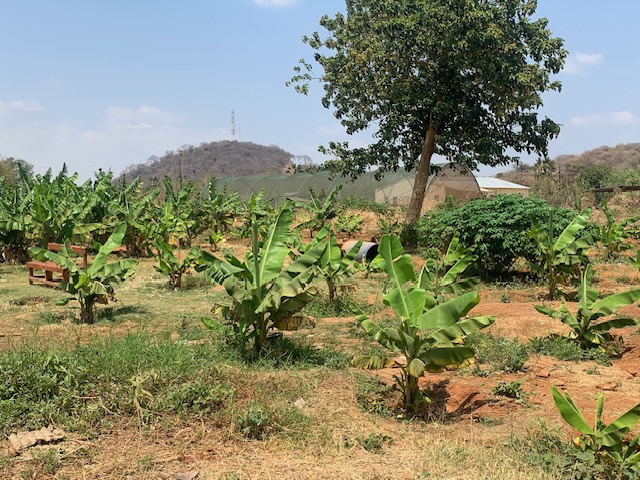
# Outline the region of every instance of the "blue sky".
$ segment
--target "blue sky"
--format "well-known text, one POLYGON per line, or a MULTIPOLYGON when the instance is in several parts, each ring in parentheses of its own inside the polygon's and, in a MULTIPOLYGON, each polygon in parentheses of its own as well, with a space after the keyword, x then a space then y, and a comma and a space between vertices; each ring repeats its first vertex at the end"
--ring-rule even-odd
MULTIPOLYGON (((318 145, 347 138, 333 114, 320 105, 321 88, 317 84, 307 98, 284 86, 299 58, 310 58, 310 51, 301 41, 302 36, 317 29, 320 16, 343 9, 344 0, 192 0, 181 2, 162 0, 58 1, 0 0, 3 21, 0 35, 0 155, 22 157, 36 165, 37 171, 59 167, 65 161, 85 178, 99 167, 119 170, 183 145, 230 138, 230 112, 235 109, 243 140, 278 145, 296 155, 308 155, 321 162, 318 145)), ((640 141, 640 36, 637 32, 640 4, 637 0, 617 0, 605 3, 594 0, 539 0, 539 14, 549 17, 553 33, 564 38, 571 57, 562 75, 563 91, 545 96, 544 113, 564 125, 561 136, 551 144, 551 154, 578 153, 597 146, 640 141)), ((352 141, 356 143, 368 140, 363 134, 352 141)), ((493 174, 496 170, 483 168, 481 174, 493 174)))

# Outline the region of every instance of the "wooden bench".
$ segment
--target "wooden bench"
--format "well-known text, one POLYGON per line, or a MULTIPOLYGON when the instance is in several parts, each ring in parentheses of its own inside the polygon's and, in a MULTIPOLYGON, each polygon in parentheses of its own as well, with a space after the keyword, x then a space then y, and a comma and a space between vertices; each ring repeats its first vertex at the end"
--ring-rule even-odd
MULTIPOLYGON (((44 285, 48 287, 59 288, 62 282, 69 282, 69 271, 51 261, 43 262, 34 260, 27 263, 26 265, 29 271, 29 284, 32 285, 35 283, 44 285), (44 271, 44 275, 36 275, 34 272, 38 270, 44 271), (54 273, 61 274, 57 277, 54 277, 54 273)), ((82 261, 82 268, 87 268, 88 264, 88 248, 75 245, 68 247, 76 254, 80 256, 82 261)), ((64 245, 56 243, 48 243, 48 250, 54 252, 60 251, 64 245)))

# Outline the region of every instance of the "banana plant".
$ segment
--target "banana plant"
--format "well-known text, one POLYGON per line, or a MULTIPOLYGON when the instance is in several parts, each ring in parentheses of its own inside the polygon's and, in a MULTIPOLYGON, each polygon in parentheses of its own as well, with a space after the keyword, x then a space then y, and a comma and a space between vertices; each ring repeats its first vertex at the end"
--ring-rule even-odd
POLYGON ((264 189, 259 192, 250 196, 244 207, 244 220, 235 233, 239 238, 251 238, 252 234, 253 224, 257 225, 259 235, 263 235, 271 224, 273 219, 277 216, 278 212, 271 203, 264 201, 265 192, 264 189))
POLYGON ((91 265, 85 268, 78 265, 70 248, 64 247, 57 253, 40 248, 33 248, 29 250, 33 257, 39 260, 50 260, 68 271, 68 281, 62 281, 61 288, 72 296, 63 300, 58 304, 65 305, 75 298, 80 304, 80 319, 82 323, 93 324, 96 304, 107 304, 111 300, 115 300, 115 294, 114 285, 119 284, 134 274, 137 261, 133 260, 124 260, 108 263, 108 256, 113 250, 121 245, 126 232, 126 225, 122 223, 99 250, 91 265))
POLYGON ((444 256, 438 259, 428 257, 418 279, 418 284, 422 289, 432 293, 436 301, 440 303, 447 295, 458 294, 466 290, 470 290, 481 281, 478 277, 465 277, 465 273, 469 267, 477 261, 478 257, 473 253, 474 249, 469 247, 465 247, 460 243, 458 238, 454 237, 451 241, 444 256))
MULTIPOLYGON (((363 329, 379 343, 394 354, 404 356, 400 369, 400 375, 395 377, 403 395, 404 407, 407 413, 415 412, 421 403, 430 400, 421 394, 418 381, 427 372, 436 372, 460 367, 472 363, 474 359, 474 351, 463 344, 465 336, 494 324, 495 318, 487 316, 467 318, 467 314, 481 301, 477 292, 469 292, 439 304, 431 293, 417 285, 410 255, 405 253, 399 239, 395 236, 386 235, 381 239, 379 253, 384 261, 384 268, 393 286, 392 290, 384 297, 385 305, 390 306, 400 321, 398 327, 384 328, 377 325, 360 311, 356 319, 363 329)), ((353 362, 357 365, 374 365, 370 358, 360 357, 353 362)))
POLYGON ((554 212, 552 208, 549 215, 548 224, 546 228, 536 225, 528 232, 530 237, 534 240, 540 254, 540 263, 527 262, 531 270, 542 277, 546 278, 549 298, 552 299, 556 297, 558 290, 558 285, 565 282, 570 278, 579 274, 579 267, 587 261, 586 251, 595 243, 593 237, 588 234, 580 236, 581 232, 586 228, 592 209, 586 209, 575 217, 557 238, 554 235, 554 212))
POLYGON ((638 321, 629 317, 619 317, 606 321, 598 321, 604 317, 611 315, 624 306, 630 305, 640 300, 640 288, 621 293, 615 294, 599 299, 600 293, 591 286, 592 272, 591 266, 587 266, 582 273, 580 289, 578 293, 578 309, 575 314, 570 311, 565 302, 558 309, 536 304, 535 309, 539 312, 552 318, 558 319, 571 328, 571 332, 568 338, 577 343, 584 349, 598 348, 603 349, 613 338, 609 331, 615 328, 622 328, 636 325, 638 321))
POLYGON ((594 426, 590 426, 583 415, 574 402, 568 392, 562 393, 554 386, 552 392, 555 405, 565 422, 581 434, 574 442, 582 451, 590 451, 602 459, 604 464, 613 464, 617 470, 618 476, 615 478, 640 478, 640 451, 638 447, 640 437, 636 437, 628 442, 625 438, 628 434, 640 420, 640 404, 638 404, 609 424, 605 423, 602 417, 604 406, 604 396, 601 392, 598 395, 594 426))
POLYGON ((208 190, 208 196, 205 202, 208 214, 207 225, 210 230, 221 233, 228 233, 236 215, 240 214, 240 204, 238 192, 228 193, 227 188, 228 184, 224 184, 219 190, 217 180, 215 177, 210 180, 208 190))
POLYGON ((632 246, 627 240, 631 235, 631 231, 627 228, 640 220, 640 216, 629 218, 616 223, 614 213, 603 203, 602 210, 606 217, 607 223, 600 228, 600 240, 606 248, 608 258, 613 259, 623 251, 630 249, 632 246))
POLYGON ((28 218, 29 210, 32 200, 34 194, 30 191, 27 192, 12 188, 7 190, 0 199, 0 261, 5 261, 23 264, 29 260, 28 248, 29 242, 27 235, 29 229, 28 218))
POLYGON ((358 271, 358 264, 354 261, 362 245, 362 241, 357 242, 344 254, 339 246, 335 236, 328 226, 324 226, 309 244, 303 247, 301 251, 306 251, 320 242, 326 242, 326 248, 317 266, 319 276, 324 278, 328 287, 329 302, 336 302, 338 299, 338 292, 339 288, 344 286, 346 281, 358 271))
POLYGON ((313 188, 309 188, 309 202, 296 202, 295 206, 308 212, 311 218, 307 221, 299 225, 297 228, 302 229, 309 229, 311 236, 318 232, 334 218, 338 215, 338 196, 344 185, 339 184, 330 191, 323 200, 320 195, 316 194, 313 188))
MULTIPOLYGON (((252 249, 243 262, 229 253, 223 261, 207 252, 203 252, 203 262, 197 269, 204 272, 208 279, 224 287, 230 299, 230 304, 216 306, 215 311, 220 311, 246 352, 250 343, 253 342, 253 353, 258 356, 264 355, 267 336, 271 329, 287 329, 295 319, 296 315, 318 293, 311 284, 317 273, 316 267, 326 248, 326 241, 320 242, 301 255, 296 257, 285 267, 284 263, 290 253, 289 245, 293 242, 290 228, 293 218, 293 213, 291 209, 286 208, 281 210, 275 220, 265 234, 260 239, 259 230, 259 219, 254 217, 251 224, 252 242, 252 249)), ((203 318, 203 323, 209 328, 216 329, 216 324, 211 318, 203 318)))
POLYGON ((172 247, 164 241, 157 239, 156 244, 158 265, 154 265, 155 270, 164 275, 169 277, 169 284, 172 289, 181 289, 183 276, 199 264, 202 254, 202 249, 198 246, 193 247, 186 255, 183 259, 179 258, 172 247))

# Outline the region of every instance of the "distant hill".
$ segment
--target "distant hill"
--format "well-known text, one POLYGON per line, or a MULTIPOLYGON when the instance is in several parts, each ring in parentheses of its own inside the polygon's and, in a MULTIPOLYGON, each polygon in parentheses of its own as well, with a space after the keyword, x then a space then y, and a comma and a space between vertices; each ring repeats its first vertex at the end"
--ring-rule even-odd
POLYGON ((295 156, 276 146, 264 146, 249 142, 227 141, 220 141, 193 146, 187 145, 176 151, 168 151, 162 157, 153 156, 143 163, 127 167, 123 173, 130 181, 139 176, 145 183, 153 180, 162 181, 165 176, 179 178, 179 159, 181 160, 183 179, 197 181, 214 176, 219 177, 285 173, 292 166, 295 156))
MULTIPOLYGON (((621 144, 614 147, 602 146, 579 154, 559 155, 552 160, 551 164, 554 171, 560 170, 562 175, 577 175, 581 169, 596 165, 605 165, 616 171, 621 171, 640 166, 640 143, 630 143, 628 144, 621 144)), ((509 171, 498 174, 497 177, 510 181, 530 186, 534 180, 535 173, 541 168, 549 168, 546 164, 535 166, 522 164, 509 171)))
POLYGON ((572 169, 578 169, 593 165, 607 165, 618 170, 623 170, 640 166, 640 143, 632 143, 628 144, 621 144, 614 147, 602 146, 577 155, 559 155, 553 161, 558 165, 572 169))

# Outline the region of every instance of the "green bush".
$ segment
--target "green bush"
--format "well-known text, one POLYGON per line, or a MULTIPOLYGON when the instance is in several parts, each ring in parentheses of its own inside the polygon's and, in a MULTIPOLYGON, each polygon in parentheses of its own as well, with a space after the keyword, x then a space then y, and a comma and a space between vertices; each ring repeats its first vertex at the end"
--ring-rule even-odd
MULTIPOLYGON (((501 278, 512 270, 514 264, 519 257, 534 262, 538 255, 535 245, 528 235, 534 221, 543 221, 548 217, 551 207, 542 199, 534 197, 524 197, 516 195, 499 195, 489 199, 475 199, 456 209, 438 209, 428 213, 417 223, 416 230, 418 245, 425 248, 435 247, 442 250, 456 235, 463 245, 476 245, 475 252, 479 258, 480 272, 484 278, 501 278)), ((558 235, 579 212, 569 209, 555 209, 555 228, 558 235)), ((590 223, 585 232, 597 233, 597 227, 590 223)))

